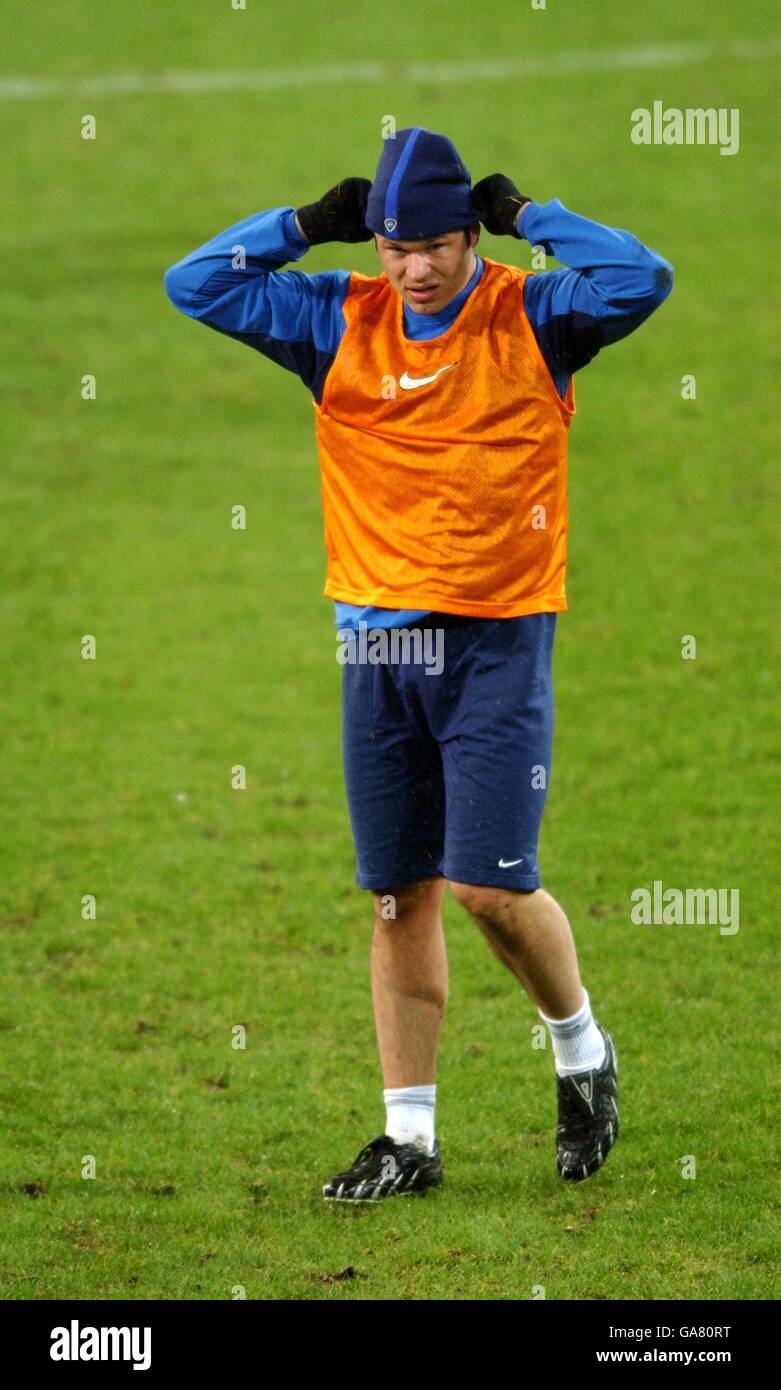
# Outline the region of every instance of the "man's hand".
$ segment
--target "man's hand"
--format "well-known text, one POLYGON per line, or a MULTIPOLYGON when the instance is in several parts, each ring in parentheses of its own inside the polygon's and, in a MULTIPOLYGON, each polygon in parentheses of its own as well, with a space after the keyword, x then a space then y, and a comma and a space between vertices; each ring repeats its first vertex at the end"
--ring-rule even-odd
POLYGON ((509 235, 520 237, 517 225, 519 214, 523 207, 532 200, 525 195, 521 194, 511 179, 500 173, 496 173, 483 179, 472 188, 472 202, 479 219, 489 233, 496 235, 509 235))
POLYGON ((296 213, 297 221, 306 240, 312 245, 335 241, 355 243, 372 239, 374 233, 365 226, 366 205, 372 181, 364 178, 352 177, 343 180, 331 189, 317 202, 298 208, 296 213))

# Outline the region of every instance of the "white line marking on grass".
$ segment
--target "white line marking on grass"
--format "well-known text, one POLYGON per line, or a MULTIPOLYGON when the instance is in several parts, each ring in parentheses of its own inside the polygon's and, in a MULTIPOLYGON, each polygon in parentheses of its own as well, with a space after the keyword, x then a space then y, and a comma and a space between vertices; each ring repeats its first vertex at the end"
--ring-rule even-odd
POLYGON ((768 59, 781 53, 781 36, 761 41, 745 40, 723 45, 708 43, 665 44, 615 49, 611 51, 585 50, 535 58, 472 60, 438 63, 400 63, 362 62, 250 71, 131 73, 118 73, 79 80, 13 77, 0 78, 0 100, 20 100, 53 97, 104 97, 163 92, 190 94, 249 90, 274 92, 304 87, 359 83, 404 82, 451 83, 455 82, 511 80, 521 77, 550 76, 617 70, 649 69, 698 64, 711 58, 768 59))

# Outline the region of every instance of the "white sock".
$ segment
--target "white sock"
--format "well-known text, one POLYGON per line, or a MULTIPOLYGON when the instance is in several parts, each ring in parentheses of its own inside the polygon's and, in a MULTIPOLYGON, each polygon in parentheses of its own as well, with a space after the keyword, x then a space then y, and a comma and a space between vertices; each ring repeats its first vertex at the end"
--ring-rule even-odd
POLYGON ((593 1018, 588 992, 584 990, 584 1002, 579 1011, 569 1018, 557 1020, 549 1019, 538 1008, 538 1013, 548 1027, 553 1047, 556 1073, 561 1076, 598 1069, 605 1059, 605 1044, 593 1018))
POLYGON ((385 1132, 398 1143, 416 1143, 429 1153, 433 1151, 435 1132, 434 1123, 436 1095, 436 1084, 403 1088, 385 1089, 383 1093, 387 1115, 385 1132))

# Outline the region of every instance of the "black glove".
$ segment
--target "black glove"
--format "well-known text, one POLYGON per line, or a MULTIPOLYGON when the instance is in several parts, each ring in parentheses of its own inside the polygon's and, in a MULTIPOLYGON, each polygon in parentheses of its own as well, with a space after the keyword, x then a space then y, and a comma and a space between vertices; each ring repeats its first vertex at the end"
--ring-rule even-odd
POLYGON ((371 181, 364 178, 352 177, 343 180, 323 195, 319 201, 297 209, 297 217, 307 241, 312 245, 335 241, 354 243, 372 239, 374 233, 367 228, 364 221, 371 181))
POLYGON ((520 207, 531 200, 525 195, 521 194, 511 179, 500 173, 496 173, 483 179, 472 188, 472 203, 479 219, 489 233, 496 235, 511 235, 520 238, 520 234, 516 229, 515 223, 520 207))

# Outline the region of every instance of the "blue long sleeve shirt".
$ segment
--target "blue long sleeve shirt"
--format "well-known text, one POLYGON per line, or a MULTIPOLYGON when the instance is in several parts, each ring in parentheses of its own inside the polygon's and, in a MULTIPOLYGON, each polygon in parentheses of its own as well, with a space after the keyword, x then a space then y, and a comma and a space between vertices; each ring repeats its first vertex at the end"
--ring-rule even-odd
MULTIPOLYGON (((287 205, 255 214, 229 227, 165 272, 164 287, 174 305, 187 315, 247 345, 298 375, 318 403, 321 399, 325 380, 347 326, 342 307, 349 287, 350 271, 340 270, 311 274, 280 268, 302 258, 310 246, 295 226, 295 209, 287 205)), ((517 225, 522 237, 559 261, 566 268, 527 276, 524 287, 524 309, 559 394, 564 397, 572 374, 587 364, 604 347, 620 340, 639 327, 670 293, 674 275, 670 263, 626 231, 608 227, 571 212, 556 198, 544 204, 528 203, 517 225)), ((405 333, 412 340, 430 340, 447 331, 479 284, 485 264, 477 254, 475 272, 466 287, 438 315, 418 314, 403 304, 405 333)), ((335 618, 339 632, 356 632, 361 621, 372 627, 407 625, 426 614, 420 611, 363 607, 336 601, 335 618)))

